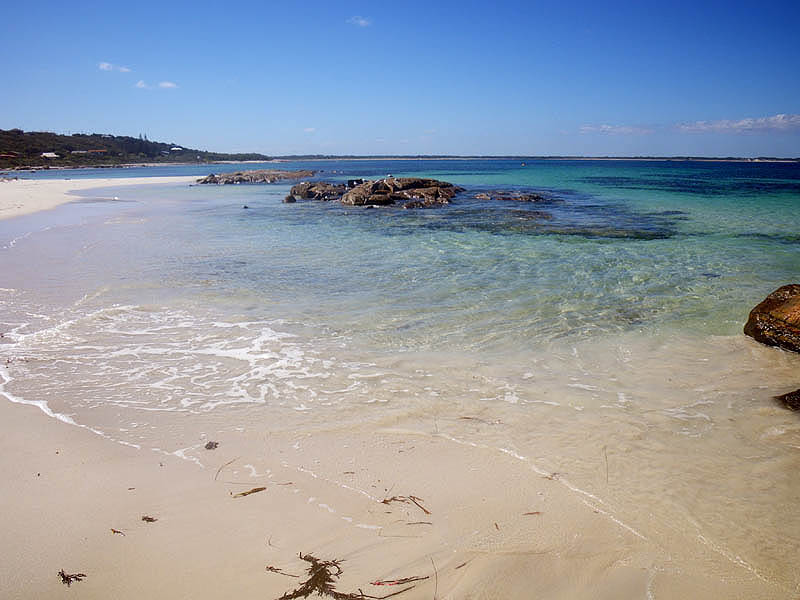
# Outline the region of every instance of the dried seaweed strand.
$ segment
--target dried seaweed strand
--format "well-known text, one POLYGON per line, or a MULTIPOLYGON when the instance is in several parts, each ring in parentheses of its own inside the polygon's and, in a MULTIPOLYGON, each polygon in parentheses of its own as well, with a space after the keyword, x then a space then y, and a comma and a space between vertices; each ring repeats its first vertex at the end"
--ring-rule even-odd
POLYGON ((407 583, 429 579, 430 576, 414 576, 393 580, 379 580, 371 582, 371 585, 380 586, 387 586, 402 585, 407 583))
POLYGON ((247 496, 256 493, 263 491, 267 489, 266 487, 256 487, 247 491, 241 492, 233 495, 233 498, 238 498, 247 496))
POLYGON ((419 508, 427 515, 433 514, 429 510, 422 505, 423 499, 413 495, 407 496, 394 496, 385 499, 380 502, 387 505, 393 502, 397 502, 416 505, 419 508))
POLYGON ((221 471, 227 466, 238 460, 239 456, 225 463, 219 467, 214 477, 214 481, 216 481, 221 471))

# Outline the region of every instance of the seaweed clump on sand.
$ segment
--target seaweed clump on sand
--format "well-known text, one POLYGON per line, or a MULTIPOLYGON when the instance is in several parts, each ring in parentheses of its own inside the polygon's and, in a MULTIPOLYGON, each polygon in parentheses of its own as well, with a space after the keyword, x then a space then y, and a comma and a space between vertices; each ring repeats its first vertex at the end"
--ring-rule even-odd
POLYGON ((69 587, 71 586, 71 584, 77 581, 83 581, 81 580, 87 576, 83 573, 67 574, 62 568, 58 573, 59 577, 61 578, 61 582, 69 587))
MULTIPOLYGON (((410 586, 384 596, 373 596, 365 594, 360 590, 356 593, 346 593, 335 590, 335 583, 342 574, 341 559, 323 560, 309 554, 304 555, 300 553, 299 558, 311 564, 307 569, 307 579, 296 589, 281 596, 278 600, 290 600, 298 598, 306 598, 312 595, 327 596, 336 600, 352 600, 375 599, 381 600, 398 595, 414 587, 410 586)), ((407 580, 416 580, 414 577, 407 580)), ((398 580, 403 582, 406 580, 398 580)))

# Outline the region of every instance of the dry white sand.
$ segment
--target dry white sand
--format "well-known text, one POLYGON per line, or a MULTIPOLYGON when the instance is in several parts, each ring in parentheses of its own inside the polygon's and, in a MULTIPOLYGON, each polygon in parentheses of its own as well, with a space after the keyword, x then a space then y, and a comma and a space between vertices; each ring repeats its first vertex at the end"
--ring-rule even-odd
POLYGON ((193 176, 176 176, 171 177, 72 179, 39 179, 29 180, 23 179, 0 181, 0 219, 10 218, 50 209, 76 199, 71 193, 96 188, 148 184, 183 183, 193 182, 198 178, 193 176))

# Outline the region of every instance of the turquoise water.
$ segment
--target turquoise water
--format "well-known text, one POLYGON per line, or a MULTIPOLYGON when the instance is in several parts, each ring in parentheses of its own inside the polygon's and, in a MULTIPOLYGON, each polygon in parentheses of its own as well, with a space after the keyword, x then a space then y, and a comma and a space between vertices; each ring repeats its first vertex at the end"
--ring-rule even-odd
MULTIPOLYGON (((436 416, 435 435, 514 453, 543 471, 568 473, 571 485, 601 499, 610 514, 680 555, 704 539, 695 559, 736 563, 733 568, 790 591, 800 584, 792 558, 800 541, 796 505, 800 434, 798 416, 775 406, 770 397, 800 386, 800 357, 757 344, 740 333, 750 309, 779 285, 800 281, 800 164, 601 161, 410 160, 292 162, 279 167, 321 169, 320 179, 418 175, 447 180, 468 189, 449 206, 431 210, 369 209, 314 202, 281 203, 290 185, 214 186, 163 185, 98 189, 57 210, 0 222, 0 358, 5 359, 0 390, 10 399, 31 403, 118 441, 203 462, 202 440, 243 430, 257 439, 266 432, 349 431, 401 423, 419 428, 436 416), (540 192, 551 201, 533 204, 481 201, 474 194, 493 189, 540 192), (602 474, 604 454, 615 474, 613 490, 602 474), (466 414, 500 426, 485 427, 459 418, 466 414)), ((70 172, 70 176, 207 175, 208 166, 70 172)), ((213 170, 237 170, 242 166, 218 164, 213 170)))
MULTIPOLYGON (((546 190, 558 200, 546 206, 464 199, 440 211, 365 211, 328 204, 278 205, 288 186, 183 190, 190 214, 180 205, 163 215, 157 236, 183 239, 188 256, 182 257, 178 277, 215 277, 218 294, 244 295, 281 304, 288 297, 321 320, 334 313, 355 330, 367 318, 381 323, 364 331, 378 342, 426 347, 443 343, 484 350, 503 339, 513 343, 538 337, 581 336, 643 328, 677 327, 717 334, 736 334, 753 301, 798 276, 800 235, 800 166, 784 164, 539 162, 522 167, 509 161, 443 161, 432 163, 324 163, 323 177, 377 176, 385 172, 441 178, 477 190, 493 188, 546 190), (546 211, 552 219, 531 218, 532 211, 546 211), (243 213, 238 203, 252 207, 243 213)), ((289 167, 319 167, 314 162, 289 167)))

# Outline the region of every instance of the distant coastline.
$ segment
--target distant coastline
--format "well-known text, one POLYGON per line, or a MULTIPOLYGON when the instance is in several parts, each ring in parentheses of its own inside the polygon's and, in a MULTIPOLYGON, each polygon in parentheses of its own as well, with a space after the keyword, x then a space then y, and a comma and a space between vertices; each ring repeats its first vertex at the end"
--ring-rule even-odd
POLYGON ((372 161, 376 160, 393 161, 447 161, 470 160, 518 160, 522 162, 531 161, 615 161, 638 162, 684 162, 745 163, 800 163, 800 158, 780 158, 774 157, 755 158, 733 157, 640 157, 582 156, 410 156, 361 156, 350 156, 300 157, 289 156, 261 160, 225 160, 202 162, 151 162, 93 165, 73 165, 45 166, 35 165, 19 166, 0 169, 0 173, 12 173, 38 171, 67 171, 81 169, 144 168, 150 167, 181 166, 255 164, 298 162, 322 162, 348 160, 355 161, 372 161))

